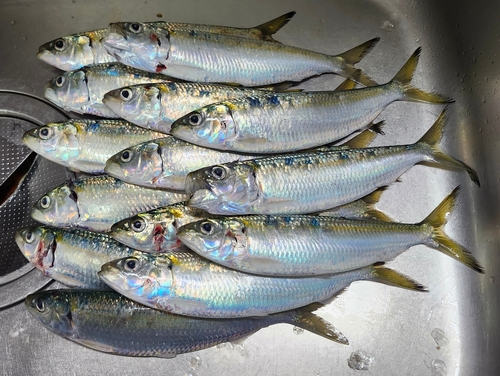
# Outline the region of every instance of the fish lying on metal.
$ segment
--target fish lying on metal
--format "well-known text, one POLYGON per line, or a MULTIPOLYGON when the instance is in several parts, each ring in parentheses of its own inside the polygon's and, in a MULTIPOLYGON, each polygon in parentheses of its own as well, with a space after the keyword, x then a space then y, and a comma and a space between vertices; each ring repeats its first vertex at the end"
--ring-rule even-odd
MULTIPOLYGON (((185 190, 186 177, 188 173, 210 165, 219 164, 236 161, 243 161, 256 158, 256 155, 248 155, 225 152, 197 146, 175 138, 168 136, 164 138, 145 142, 126 149, 110 157, 106 163, 105 172, 111 176, 133 184, 147 187, 177 190, 185 190)), ((342 146, 324 146, 315 150, 338 150, 348 147, 366 147, 373 139, 377 132, 381 132, 382 123, 375 123, 367 130, 349 140, 342 146)))
POLYGON ((258 216, 224 217, 213 219, 204 219, 186 224, 177 230, 178 238, 187 246, 200 255, 220 265, 248 273, 260 275, 298 277, 336 273, 352 270, 376 263, 390 261, 412 246, 422 244, 438 250, 479 272, 485 272, 470 252, 447 236, 443 230, 448 215, 453 209, 459 190, 457 187, 422 223, 406 224, 373 220, 358 220, 304 215, 288 216, 258 216))
MULTIPOLYGON (((117 89, 105 94, 102 101, 108 108, 118 116, 144 128, 150 129, 168 134, 172 123, 179 118, 192 111, 209 104, 225 100, 263 94, 265 90, 217 84, 203 83, 169 82, 167 83, 134 85, 117 89)), ((282 85, 278 85, 276 91, 281 90, 282 85)), ((282 89, 287 89, 289 85, 285 85, 282 89)))
POLYGON ((67 111, 73 111, 82 114, 89 114, 103 117, 116 118, 116 114, 110 110, 102 103, 102 99, 107 92, 125 86, 142 83, 154 83, 163 82, 173 79, 166 76, 146 72, 119 64, 115 63, 106 63, 82 68, 76 71, 66 72, 54 78, 46 84, 44 94, 46 99, 67 111))
MULTIPOLYGON (((121 63, 151 72, 162 73, 187 81, 202 82, 236 83, 246 86, 259 86, 288 81, 301 81, 306 78, 325 73, 334 73, 349 78, 358 69, 354 67, 375 45, 380 38, 375 38, 342 54, 333 56, 268 41, 243 38, 235 36, 201 32, 194 29, 176 29, 165 26, 141 23, 125 23, 110 23, 106 36, 102 39, 102 43, 109 53, 116 57, 121 63)), ((364 85, 370 85, 375 82, 360 71, 358 82, 364 85)))
MULTIPOLYGON (((108 29, 100 29, 79 33, 55 39, 40 46, 37 57, 43 61, 60 69, 67 71, 75 70, 85 66, 118 61, 101 45, 101 40, 105 35, 108 29)), ((161 27, 166 27, 174 29, 187 29, 220 34, 234 35, 244 38, 259 39, 276 42, 271 36, 286 25, 295 14, 295 12, 290 12, 263 24, 250 28, 236 28, 220 26, 203 25, 171 22, 151 22, 145 23, 161 27)), ((140 26, 130 24, 129 28, 133 29, 140 26)))
POLYGON ((97 274, 100 270, 102 265, 115 259, 134 255, 138 252, 116 241, 107 235, 78 229, 66 229, 44 226, 23 228, 16 232, 15 240, 24 255, 32 264, 46 275, 68 286, 73 287, 100 289, 106 289, 107 285, 100 280, 97 274))
POLYGON ((44 157, 77 172, 80 171, 92 174, 103 174, 106 161, 114 154, 126 148, 139 143, 162 137, 161 133, 156 132, 142 128, 122 120, 103 120, 74 119, 59 123, 50 123, 44 126, 31 129, 24 134, 22 140, 29 148, 44 157))
POLYGON ((423 286, 393 270, 377 265, 342 273, 319 277, 297 278, 279 278, 253 275, 225 268, 200 257, 193 252, 177 251, 173 253, 153 254, 144 253, 110 262, 102 266, 99 277, 116 291, 137 302, 154 308, 188 316, 214 318, 229 318, 263 316, 288 310, 329 299, 355 281, 362 280, 371 280, 414 290, 424 290, 423 286))
POLYGON ((417 142, 410 145, 349 149, 330 152, 315 152, 273 156, 246 161, 229 163, 208 167, 189 173, 186 179, 186 192, 192 195, 188 205, 202 209, 214 214, 234 215, 253 214, 303 214, 320 212, 356 200, 394 181, 415 164, 426 162, 448 168, 465 170, 473 181, 479 185, 477 173, 462 162, 444 153, 438 144, 442 136, 443 129, 447 122, 446 108, 428 132, 417 142))
POLYGON ((31 215, 35 220, 48 225, 66 227, 79 227, 96 231, 108 232, 113 224, 138 213, 174 203, 186 200, 186 194, 151 189, 128 184, 114 178, 105 175, 68 181, 47 193, 34 204, 31 215))
POLYGON ((263 328, 280 323, 287 323, 306 330, 332 341, 347 345, 348 339, 331 324, 312 312, 322 306, 319 303, 295 310, 272 315, 258 319, 253 318, 228 320, 202 319, 172 314, 148 308, 112 291, 72 290, 52 290, 31 294, 24 300, 28 311, 45 327, 53 333, 95 350, 120 355, 139 357, 153 357, 172 358, 177 355, 207 348, 226 342, 242 340, 263 328))
POLYGON ((390 104, 396 101, 410 101, 440 104, 454 102, 450 98, 418 89, 410 84, 420 55, 419 47, 390 82, 383 85, 345 91, 270 93, 211 104, 187 114, 172 124, 171 134, 178 138, 201 146, 222 150, 245 153, 283 153, 320 146, 338 140, 366 127, 372 121, 390 104))

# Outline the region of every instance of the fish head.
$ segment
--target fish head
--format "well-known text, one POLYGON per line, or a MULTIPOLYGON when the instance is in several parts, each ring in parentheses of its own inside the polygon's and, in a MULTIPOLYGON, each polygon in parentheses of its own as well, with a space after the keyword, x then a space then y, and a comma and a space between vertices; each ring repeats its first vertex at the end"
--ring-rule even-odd
POLYGON ((176 216, 172 213, 168 211, 162 211, 161 215, 154 211, 139 214, 116 223, 112 227, 109 235, 118 241, 123 243, 133 248, 136 248, 146 252, 153 253, 169 251, 179 247, 180 245, 177 238, 177 233, 175 224, 176 216))
POLYGON ((51 230, 43 227, 29 227, 17 231, 15 235, 15 241, 23 254, 34 266, 48 274, 48 270, 54 266, 55 257, 54 258, 57 245, 56 236, 51 230))
POLYGON ((71 36, 62 37, 46 43, 39 47, 38 58, 43 61, 62 70, 69 71, 75 70, 94 63, 94 54, 91 45, 91 41, 89 37, 84 35, 73 35, 71 36))
POLYGON ((158 254, 154 255, 150 254, 137 252, 134 256, 123 258, 109 262, 103 265, 98 275, 109 287, 127 297, 140 303, 151 306, 155 306, 157 298, 168 298, 173 283, 172 264, 168 254, 158 254))
POLYGON ((78 197, 70 182, 57 187, 40 198, 33 206, 31 213, 32 218, 42 223, 57 226, 71 226, 80 216, 78 204, 78 197))
POLYGON ((119 116, 133 123, 144 127, 149 128, 151 124, 156 124, 160 118, 161 114, 161 94, 160 90, 157 86, 146 84, 148 85, 137 85, 125 87, 110 91, 104 95, 103 102, 109 109, 119 116))
POLYGON ((181 242, 200 255, 209 259, 215 262, 223 262, 225 265, 230 264, 236 259, 240 258, 246 253, 247 245, 246 229, 245 225, 242 221, 232 218, 223 218, 219 219, 207 219, 190 223, 178 229, 178 236, 181 242))
POLYGON ((108 159, 106 163, 105 172, 111 176, 133 184, 137 184, 143 186, 155 186, 155 181, 162 173, 162 161, 161 150, 158 143, 154 141, 149 141, 121 151, 108 159))
POLYGON ((167 30, 152 23, 130 22, 110 23, 106 33, 101 42, 108 52, 123 64, 151 72, 161 73, 166 67, 170 49, 170 34, 167 30))
POLYGON ((260 192, 255 176, 255 167, 251 162, 247 163, 242 163, 235 162, 222 165, 217 165, 200 169, 189 173, 186 178, 185 185, 185 189, 187 193, 192 195, 187 205, 202 209, 212 214, 233 215, 249 214, 248 208, 259 200, 260 192))
POLYGON ((70 121, 58 123, 49 123, 44 126, 35 128, 28 131, 24 134, 22 140, 24 144, 37 153, 47 157, 65 162, 79 155, 80 149, 80 139, 83 130, 78 121, 70 121))
POLYGON ((63 294, 59 295, 48 292, 42 291, 30 295, 26 297, 25 302, 28 312, 50 331, 68 338, 73 338, 77 334, 73 324, 73 319, 71 310, 72 304, 65 298, 63 294))
POLYGON ((217 149, 225 149, 225 144, 236 137, 237 133, 237 127, 232 115, 230 104, 220 103, 206 106, 190 113, 180 118, 173 123, 171 127, 171 134, 180 139, 202 146, 217 149))
POLYGON ((70 112, 73 108, 77 108, 89 102, 90 98, 86 74, 84 70, 77 70, 79 71, 66 72, 54 78, 45 85, 44 97, 56 105, 70 112))

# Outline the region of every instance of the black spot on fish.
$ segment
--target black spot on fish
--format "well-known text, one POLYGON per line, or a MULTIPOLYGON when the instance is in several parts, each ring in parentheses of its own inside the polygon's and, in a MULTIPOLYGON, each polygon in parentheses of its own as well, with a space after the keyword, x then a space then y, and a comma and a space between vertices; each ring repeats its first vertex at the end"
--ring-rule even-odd
POLYGON ((91 38, 88 38, 88 44, 91 49, 93 47, 93 43, 91 38))
POLYGON ((283 217, 283 219, 286 224, 290 224, 291 220, 291 217, 287 216, 283 217))
POLYGON ((190 30, 189 33, 190 36, 196 36, 197 34, 198 33, 194 30, 190 30))
POLYGON ((161 42, 160 38, 157 38, 157 42, 158 46, 161 46, 161 42))
POLYGON ((286 158, 285 159, 285 165, 288 165, 289 166, 293 164, 294 162, 294 158, 292 157, 288 157, 286 158))
POLYGON ((78 198, 77 193, 73 190, 69 191, 71 192, 69 196, 69 198, 71 198, 76 204, 78 200, 78 198))
POLYGON ((205 97, 203 96, 208 97, 210 94, 210 92, 205 90, 201 90, 200 92, 200 96, 205 97))
POLYGON ((55 238, 55 236, 51 244, 52 261, 51 267, 54 267, 55 257, 55 253, 57 246, 57 242, 55 238))
POLYGON ((268 225, 272 225, 276 224, 276 218, 272 216, 268 215, 265 218, 265 224, 268 225))
POLYGON ((319 227, 320 224, 317 218, 312 218, 310 222, 312 226, 317 227, 319 227))
POLYGON ((177 86, 176 84, 172 82, 169 82, 166 84, 169 90, 172 91, 172 92, 177 90, 177 86))
POLYGON ((248 97, 247 99, 251 107, 259 106, 263 106, 262 105, 259 99, 255 97, 248 97))
POLYGON ((97 131, 99 129, 100 125, 100 123, 98 122, 94 122, 89 125, 88 131, 93 132, 97 131))
POLYGON ((349 156, 345 153, 340 153, 339 157, 342 159, 349 159, 349 156))
POLYGON ((277 95, 273 95, 269 97, 268 98, 268 102, 271 104, 275 105, 279 105, 280 103, 279 99, 277 95))

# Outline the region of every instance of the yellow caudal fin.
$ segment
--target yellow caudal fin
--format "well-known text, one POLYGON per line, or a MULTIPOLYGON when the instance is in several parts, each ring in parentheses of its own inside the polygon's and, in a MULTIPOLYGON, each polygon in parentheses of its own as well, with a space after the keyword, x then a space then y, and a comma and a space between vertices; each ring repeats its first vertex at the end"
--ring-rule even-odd
POLYGON ((327 321, 312 312, 320 308, 324 305, 320 303, 314 303, 291 312, 291 318, 290 323, 305 330, 331 340, 346 345, 350 343, 343 333, 327 321))
POLYGON ((254 27, 254 29, 257 29, 261 31, 263 40, 278 42, 271 37, 278 31, 288 23, 296 13, 295 11, 292 11, 274 19, 260 25, 254 27))
POLYGON ((382 194, 387 188, 387 186, 383 186, 370 194, 366 196, 361 199, 366 205, 365 213, 370 217, 381 221, 388 222, 393 222, 395 221, 386 214, 379 210, 374 207, 379 201, 382 194))
POLYGON ((402 92, 404 99, 400 100, 437 104, 452 103, 454 99, 435 93, 427 92, 414 87, 410 83, 412 79, 420 57, 421 49, 419 46, 411 56, 396 75, 395 75, 390 84, 398 86, 402 92))
POLYGON ((424 286, 407 276, 392 269, 386 268, 383 263, 377 263, 371 266, 371 274, 368 279, 372 281, 381 283, 393 286, 407 289, 417 291, 427 292, 428 291, 424 286))
POLYGON ((372 50, 375 45, 379 42, 380 38, 377 37, 368 41, 345 52, 339 55, 332 57, 336 59, 341 58, 344 65, 342 74, 344 77, 353 79, 356 82, 365 86, 373 86, 378 84, 363 72, 354 66, 356 64, 364 58, 366 54, 372 50))
POLYGON ((431 247, 437 249, 443 253, 461 262, 476 271, 484 274, 484 269, 469 251, 464 247, 454 241, 445 234, 443 228, 447 222, 447 218, 453 209, 460 190, 460 186, 458 186, 421 222, 421 225, 430 224, 433 228, 431 240, 426 244, 431 247))
POLYGON ((479 186, 480 185, 477 173, 473 169, 463 162, 456 159, 448 155, 440 148, 439 143, 442 137, 444 128, 447 124, 449 118, 447 109, 446 107, 438 117, 433 125, 417 143, 421 143, 430 148, 431 160, 425 162, 432 162, 449 168, 466 170, 473 182, 479 186))

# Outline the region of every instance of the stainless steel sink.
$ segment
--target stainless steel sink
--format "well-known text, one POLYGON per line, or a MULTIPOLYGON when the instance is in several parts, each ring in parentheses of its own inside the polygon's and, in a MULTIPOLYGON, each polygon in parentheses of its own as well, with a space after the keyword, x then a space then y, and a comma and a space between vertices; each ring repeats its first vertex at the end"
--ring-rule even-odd
MULTIPOLYGON (((443 149, 477 169, 482 187, 475 186, 464 173, 417 166, 405 174, 384 193, 378 207, 399 221, 416 222, 422 220, 457 184, 463 186, 459 200, 446 228, 448 234, 473 252, 486 269, 486 275, 480 275, 436 251, 422 246, 414 247, 389 264, 429 287, 429 293, 416 293, 370 282, 357 282, 318 313, 343 331, 350 341, 350 346, 342 346, 283 324, 262 330, 239 345, 228 344, 171 359, 138 359, 113 356, 90 350, 55 336, 37 323, 28 313, 23 304, 14 304, 0 311, 0 371, 5 375, 30 375, 42 372, 54 375, 134 375, 138 374, 159 375, 352 375, 358 373, 347 365, 349 357, 358 350, 373 360, 364 375, 499 375, 500 369, 499 292, 500 240, 498 207, 500 131, 499 79, 500 9, 499 2, 358 0, 313 1, 285 0, 273 2, 260 0, 244 1, 147 0, 143 1, 22 1, 10 0, 0 3, 0 89, 25 92, 43 98, 43 85, 59 72, 35 58, 39 45, 60 36, 106 26, 109 22, 129 20, 164 20, 240 26, 253 26, 292 10, 298 11, 292 21, 275 36, 281 42, 327 53, 339 53, 376 36, 381 36, 380 44, 358 65, 380 83, 388 82, 418 45, 424 48, 414 80, 417 86, 453 97, 457 102, 450 106, 451 119, 442 144, 443 149)), ((389 106, 379 118, 386 120, 385 135, 376 138, 374 145, 414 143, 432 124, 443 107, 401 102, 389 106)), ((0 94, 0 123, 2 138, 22 131, 29 121, 42 123, 65 118, 52 108, 14 94, 0 94)), ((21 261, 14 268, 0 277, 0 299, 11 298, 38 288, 46 282, 21 261)), ((330 74, 306 82, 301 87, 312 90, 335 88, 341 79, 330 74)), ((69 175, 52 164, 39 176, 55 186, 69 175)), ((12 240, 12 226, 1 228, 1 245, 12 240)), ((28 190, 23 203, 26 210, 39 194, 37 190, 28 190)), ((17 139, 19 164, 30 154, 17 139)), ((2 169, 9 163, 1 153, 2 169)), ((1 252, 0 265, 9 257, 1 252)))

